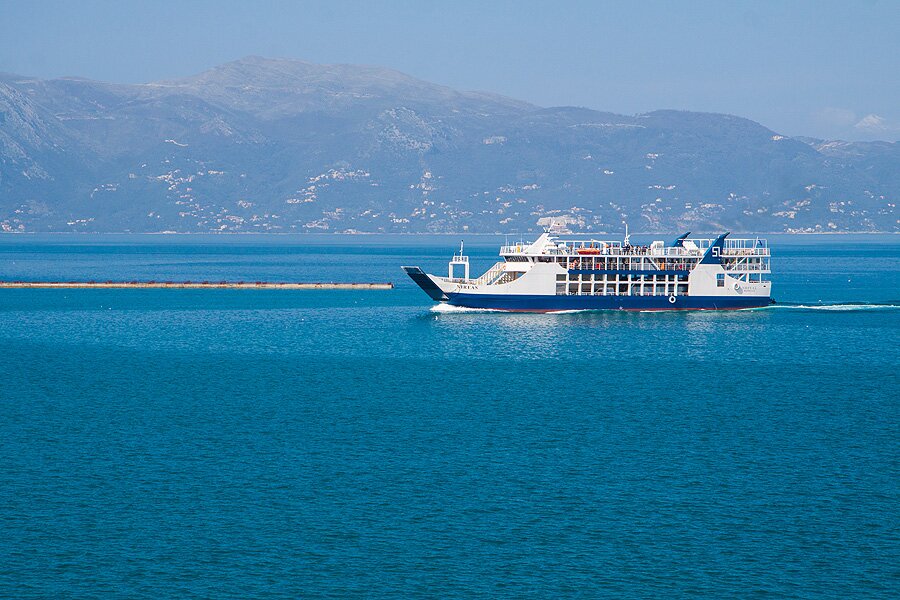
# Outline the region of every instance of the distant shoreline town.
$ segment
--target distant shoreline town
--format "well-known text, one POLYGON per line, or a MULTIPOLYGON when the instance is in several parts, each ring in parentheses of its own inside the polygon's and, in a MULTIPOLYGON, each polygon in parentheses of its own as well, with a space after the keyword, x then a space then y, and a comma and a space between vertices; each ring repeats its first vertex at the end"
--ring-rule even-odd
POLYGON ((900 232, 896 208, 900 193, 900 142, 851 142, 785 136, 751 120, 730 115, 667 110, 627 116, 576 107, 542 107, 497 95, 453 90, 380 67, 312 64, 301 61, 248 57, 184 79, 143 84, 115 84, 72 78, 46 80, 0 73, 0 232, 271 233, 305 232, 447 234, 535 233, 541 219, 563 219, 574 232, 617 232, 623 222, 647 231, 731 231, 797 233, 900 232))

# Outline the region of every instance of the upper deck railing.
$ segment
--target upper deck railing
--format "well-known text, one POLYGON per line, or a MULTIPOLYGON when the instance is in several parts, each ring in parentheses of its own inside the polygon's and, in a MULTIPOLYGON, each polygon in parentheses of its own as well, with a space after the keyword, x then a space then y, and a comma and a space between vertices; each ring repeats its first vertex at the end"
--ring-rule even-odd
MULTIPOLYGON (((686 239, 683 246, 672 246, 662 245, 657 242, 650 245, 626 245, 621 241, 595 240, 551 240, 537 254, 543 256, 575 256, 589 254, 608 256, 690 257, 701 256, 714 243, 716 239, 686 239)), ((725 238, 722 256, 770 256, 770 251, 766 240, 757 238, 725 238)), ((503 245, 500 249, 500 255, 534 255, 534 252, 529 252, 530 244, 521 243, 514 245, 503 245)))

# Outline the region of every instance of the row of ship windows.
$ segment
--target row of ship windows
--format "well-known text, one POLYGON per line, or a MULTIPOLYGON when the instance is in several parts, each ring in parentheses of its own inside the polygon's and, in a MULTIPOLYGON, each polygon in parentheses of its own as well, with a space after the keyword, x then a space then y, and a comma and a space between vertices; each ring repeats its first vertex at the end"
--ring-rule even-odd
POLYGON ((652 284, 602 283, 593 284, 589 283, 557 283, 556 290, 556 295, 616 295, 639 296, 659 296, 688 295, 688 284, 652 284))
MULTIPOLYGON (((656 258, 652 263, 650 258, 634 258, 626 256, 614 257, 602 257, 568 256, 560 257, 540 256, 535 258, 536 262, 551 263, 555 262, 567 268, 602 269, 628 269, 632 268, 639 269, 691 269, 698 261, 700 257, 690 258, 686 257, 675 259, 656 258)), ((504 257, 507 262, 529 262, 531 257, 510 255, 504 257)))
POLYGON ((648 259, 621 257, 623 258, 602 258, 582 257, 580 258, 573 258, 563 263, 564 267, 579 269, 598 269, 603 270, 626 269, 649 270, 690 270, 697 264, 697 260, 686 259, 658 259, 654 261, 648 259))
POLYGON ((597 274, 568 275, 566 274, 558 274, 556 277, 557 282, 562 282, 566 281, 575 282, 598 281, 619 283, 620 282, 639 282, 641 281, 652 282, 688 282, 688 276, 683 274, 675 275, 647 274, 649 275, 619 275, 597 274))
MULTIPOLYGON (((763 281, 762 275, 759 273, 728 273, 731 278, 746 282, 759 282, 763 281)), ((725 275, 720 273, 716 275, 717 287, 725 287, 725 275)))

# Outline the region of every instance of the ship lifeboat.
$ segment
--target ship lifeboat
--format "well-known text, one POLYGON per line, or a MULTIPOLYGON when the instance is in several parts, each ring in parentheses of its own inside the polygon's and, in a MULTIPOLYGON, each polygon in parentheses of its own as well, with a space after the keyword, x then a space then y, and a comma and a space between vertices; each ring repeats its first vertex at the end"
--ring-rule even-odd
POLYGON ((581 247, 576 249, 576 252, 580 255, 599 255, 601 252, 599 248, 593 247, 581 247))

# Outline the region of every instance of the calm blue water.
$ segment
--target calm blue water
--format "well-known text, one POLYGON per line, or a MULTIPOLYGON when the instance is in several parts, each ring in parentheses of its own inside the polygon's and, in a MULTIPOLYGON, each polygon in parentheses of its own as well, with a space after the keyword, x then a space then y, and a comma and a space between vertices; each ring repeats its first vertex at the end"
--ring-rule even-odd
MULTIPOLYGON (((775 238, 774 309, 734 313, 591 313, 552 315, 431 312, 429 300, 398 269, 405 263, 442 273, 458 239, 384 237, 322 238, 0 237, 0 280, 150 279, 395 281, 395 291, 101 290, 0 290, 0 597, 164 597, 711 597, 896 598, 900 582, 900 238, 775 238)), ((494 262, 498 239, 470 239, 475 272, 494 262)))

